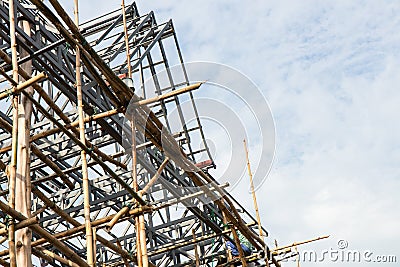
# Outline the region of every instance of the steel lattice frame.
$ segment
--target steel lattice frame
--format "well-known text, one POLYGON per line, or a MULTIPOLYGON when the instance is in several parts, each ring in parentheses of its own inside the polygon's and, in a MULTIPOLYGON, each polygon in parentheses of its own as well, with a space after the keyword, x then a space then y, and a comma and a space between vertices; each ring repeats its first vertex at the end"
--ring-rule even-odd
MULTIPOLYGON (((194 264, 194 254, 193 229, 198 240, 201 263, 211 267, 217 256, 225 254, 224 238, 229 238, 229 233, 224 231, 222 212, 214 203, 199 195, 169 207, 165 203, 174 203, 179 197, 197 193, 189 188, 197 185, 175 164, 169 163, 162 173, 162 179, 152 187, 151 193, 145 196, 145 200, 154 207, 163 207, 145 215, 148 255, 151 262, 158 266, 181 266, 194 264)), ((134 2, 126 8, 126 14, 132 66, 137 95, 146 98, 167 93, 190 84, 172 21, 157 23, 153 12, 141 16, 134 2), (169 70, 169 65, 181 64, 179 77, 175 77, 176 73, 169 70), (165 79, 158 76, 161 71, 169 77, 165 79)), ((49 78, 39 84, 53 101, 71 121, 76 121, 75 56, 73 47, 30 1, 16 1, 18 20, 25 19, 33 25, 31 38, 17 26, 17 41, 19 50, 23 49, 29 53, 29 57, 19 58, 19 64, 31 60, 33 65, 33 75, 44 71, 49 78)), ((31 173, 33 185, 79 223, 83 223, 83 206, 80 153, 81 148, 62 131, 31 141, 44 156, 56 165, 74 185, 73 189, 68 188, 55 170, 35 153, 31 154, 31 173)), ((118 10, 80 25, 81 32, 105 63, 118 75, 126 72, 124 36, 121 11, 118 10)), ((132 184, 131 172, 123 166, 130 166, 131 156, 123 150, 124 115, 120 113, 86 123, 86 138, 101 151, 112 157, 121 164, 105 163, 127 184, 132 184)), ((185 111, 180 108, 180 101, 189 100, 192 112, 198 116, 192 91, 153 103, 150 108, 162 123, 169 129, 168 111, 177 110, 182 130, 174 135, 190 160, 195 163, 201 158, 207 158, 211 160, 199 118, 189 130, 185 120, 185 111), (190 140, 201 140, 203 146, 195 149, 190 140)), ((125 188, 101 168, 95 160, 89 159, 89 170, 91 201, 91 220, 95 221, 117 212, 132 198, 125 188)), ((90 116, 118 108, 110 99, 105 90, 113 90, 100 85, 85 63, 82 72, 85 113, 90 116)), ((139 138, 138 163, 139 186, 145 185, 166 157, 150 140, 139 138)), ((97 233, 112 243, 119 241, 123 249, 129 253, 135 254, 135 220, 131 217, 117 224, 110 233, 104 230, 104 224, 97 226, 97 233)), ((53 235, 75 227, 63 219, 33 193, 32 213, 37 212, 40 225, 53 235)), ((4 99, 0 101, 0 116, 3 124, 0 130, 0 159, 5 165, 9 164, 11 152, 7 148, 11 142, 11 135, 6 125, 12 125, 10 100, 4 99)), ((0 49, 10 56, 8 1, 0 1, 0 49)), ((122 256, 99 242, 96 247, 97 266, 124 266, 122 256)), ((31 136, 57 127, 40 109, 34 107, 31 130, 31 136)), ((84 232, 79 232, 62 239, 64 243, 84 259, 86 253, 84 232)), ((60 117, 39 94, 35 92, 34 99, 58 121, 64 124, 60 117)), ((8 180, 2 168, 0 180, 1 196, 6 202, 8 193, 8 180)), ((249 223, 256 220, 228 194, 237 209, 243 210, 242 221, 249 223)), ((9 62, 2 60, 0 66, 9 74, 12 68, 9 62)), ((0 80, 1 91, 10 87, 9 82, 5 78, 0 80)), ((51 243, 44 247, 62 255, 51 243)), ((47 263, 53 266, 63 266, 58 260, 47 263)), ((212 161, 203 171, 215 166, 212 161)), ((0 252, 5 261, 9 255, 0 252)), ((2 249, 8 250, 5 242, 2 249)), ((34 240, 40 238, 34 234, 34 240)), ((255 231, 249 228, 256 236, 255 231)))

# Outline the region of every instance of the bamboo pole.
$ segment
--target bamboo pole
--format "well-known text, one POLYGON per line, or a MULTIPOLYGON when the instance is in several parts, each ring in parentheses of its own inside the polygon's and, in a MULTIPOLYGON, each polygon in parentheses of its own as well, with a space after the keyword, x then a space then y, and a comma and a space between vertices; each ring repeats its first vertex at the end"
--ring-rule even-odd
POLYGON ((259 235, 260 239, 264 240, 264 236, 263 236, 261 223, 259 211, 256 197, 253 180, 253 176, 251 170, 248 152, 247 144, 245 139, 243 140, 245 152, 246 155, 247 167, 250 180, 251 191, 253 199, 253 203, 255 208, 257 222, 258 224, 259 235))
POLYGON ((197 244, 196 239, 195 229, 192 229, 192 233, 193 241, 195 245, 194 244, 195 260, 195 267, 199 267, 200 266, 200 262, 199 257, 198 248, 197 244))
MULTIPOLYGON (((142 214, 138 216, 139 218, 139 225, 140 237, 139 235, 140 240, 140 244, 142 260, 143 267, 147 267, 149 266, 147 250, 146 234, 145 225, 144 215, 142 214)), ((139 191, 139 196, 142 196, 140 192, 139 191)))
MULTIPOLYGON (((82 147, 81 150, 82 176, 82 183, 84 198, 84 215, 86 234, 87 260, 87 262, 90 267, 94 266, 94 262, 93 239, 93 232, 91 227, 90 208, 90 188, 88 174, 86 152, 82 147)), ((81 69, 80 50, 77 45, 75 49, 76 53, 76 78, 77 100, 78 111, 79 121, 79 126, 80 140, 84 145, 86 140, 85 135, 85 130, 83 108, 82 83, 81 85, 81 69)), ((79 27, 79 11, 78 0, 74 0, 74 11, 75 23, 76 27, 79 27)))
MULTIPOLYGON (((129 264, 126 258, 123 258, 123 260, 125 267, 129 267, 129 264)), ((117 239, 116 241, 117 245, 121 250, 122 248, 122 246, 119 240, 117 239)))
MULTIPOLYGON (((15 209, 28 218, 31 218, 31 188, 30 165, 30 155, 31 153, 29 144, 31 123, 31 118, 33 110, 32 102, 24 95, 34 95, 34 90, 30 85, 34 83, 29 82, 22 85, 27 88, 23 89, 24 94, 21 98, 18 109, 18 155, 16 189, 16 198, 15 209)), ((16 256, 16 260, 17 266, 21 266, 32 267, 32 255, 31 244, 32 234, 30 228, 22 228, 15 232, 15 238, 17 243, 16 256)), ((31 37, 32 33, 31 23, 22 17, 21 27, 27 36, 31 37)), ((20 65, 22 70, 23 69, 28 73, 32 74, 32 61, 30 60, 20 65)), ((24 58, 29 52, 21 48, 19 56, 24 58)))
POLYGON ((10 94, 19 94, 21 91, 30 86, 34 83, 41 81, 47 78, 47 75, 43 72, 33 77, 26 81, 21 83, 16 86, 6 90, 6 91, 0 93, 0 100, 5 98, 9 97, 10 94))
POLYGON ((295 246, 296 258, 297 267, 300 267, 300 257, 297 246, 295 246))
MULTIPOLYGON (((36 217, 32 217, 20 222, 16 224, 15 225, 15 230, 18 230, 23 228, 28 227, 33 224, 37 224, 38 222, 38 218, 36 217)), ((4 235, 7 234, 8 230, 6 228, 2 228, 1 230, 0 228, 0 235, 4 235)))
POLYGON ((97 266, 97 259, 96 255, 97 247, 97 228, 95 227, 92 228, 93 232, 93 240, 94 256, 94 266, 97 266))
POLYGON ((288 248, 294 247, 300 245, 306 244, 308 243, 317 241, 331 237, 329 236, 331 235, 327 235, 325 236, 319 237, 312 239, 304 241, 298 242, 294 242, 293 244, 285 246, 279 247, 277 247, 271 250, 272 252, 276 252, 280 250, 282 250, 288 248))
POLYGON ((132 70, 130 60, 130 50, 129 45, 128 32, 126 22, 125 6, 125 2, 126 1, 122 0, 121 6, 122 10, 123 23, 124 29, 124 36, 126 49, 126 53, 128 69, 128 77, 131 78, 132 78, 132 70))
POLYGON ((163 100, 164 100, 171 97, 176 96, 180 94, 192 91, 198 89, 204 82, 202 83, 198 83, 184 87, 181 88, 173 91, 168 92, 168 93, 157 96, 151 98, 140 100, 136 102, 133 103, 140 106, 146 105, 163 100))
POLYGON ((75 267, 80 267, 79 265, 75 263, 68 259, 66 259, 58 255, 53 252, 43 248, 36 248, 44 254, 68 266, 75 267))
MULTIPOLYGON (((136 112, 134 108, 131 121, 131 140, 132 146, 131 144, 132 156, 132 186, 134 191, 138 193, 139 186, 138 188, 137 175, 137 163, 136 142, 136 112)), ((143 262, 140 242, 141 240, 140 236, 141 234, 139 223, 140 225, 140 223, 138 215, 135 219, 136 240, 137 262, 139 267, 143 267, 143 262)))
MULTIPOLYGON (((12 141, 12 149, 11 162, 9 170, 9 204, 11 208, 15 209, 15 192, 16 178, 18 139, 18 112, 19 96, 15 94, 12 99, 13 109, 12 141)), ((13 71, 13 79, 15 82, 14 87, 19 82, 18 70, 17 47, 15 30, 16 28, 16 17, 15 19, 16 12, 14 0, 10 0, 9 3, 10 30, 11 52, 12 65, 13 71)), ((10 267, 16 267, 16 259, 15 236, 15 222, 12 217, 9 227, 9 247, 10 267)))
POLYGON ((106 225, 106 229, 107 231, 111 231, 113 227, 123 215, 124 215, 128 212, 130 208, 127 206, 125 206, 116 214, 115 215, 110 222, 106 225))
MULTIPOLYGON (((251 191, 253 199, 253 202, 255 210, 259 233, 259 237, 264 243, 264 238, 259 211, 256 195, 254 186, 253 177, 250 164, 249 155, 247 144, 245 139, 243 140, 245 152, 247 164, 247 167, 250 181, 251 191)), ((264 249, 265 253, 265 259, 266 267, 269 267, 269 261, 268 254, 266 248, 264 249)))
POLYGON ((170 158, 166 157, 160 166, 157 171, 154 175, 142 190, 139 191, 139 193, 143 195, 148 193, 148 190, 151 188, 161 175, 162 172, 168 163, 170 158))

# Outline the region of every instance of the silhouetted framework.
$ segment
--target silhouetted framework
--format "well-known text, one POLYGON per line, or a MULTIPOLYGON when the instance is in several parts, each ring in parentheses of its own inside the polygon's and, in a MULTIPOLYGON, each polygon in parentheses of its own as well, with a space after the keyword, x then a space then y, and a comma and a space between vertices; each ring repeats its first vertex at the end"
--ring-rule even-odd
MULTIPOLYGON (((201 83, 191 83, 187 74, 172 21, 157 23, 154 13, 140 14, 135 3, 125 6, 125 19, 120 9, 81 24, 78 30, 56 0, 44 3, 40 0, 14 1, 16 51, 19 82, 13 76, 10 4, 0 0, 0 71, 2 75, 0 82, 0 182, 1 234, 0 265, 8 266, 15 255, 9 241, 14 232, 30 228, 32 237, 32 263, 37 266, 45 263, 51 266, 89 266, 86 261, 88 249, 84 217, 84 200, 81 152, 86 152, 89 183, 90 218, 94 251, 94 266, 215 266, 218 258, 226 254, 225 241, 234 241, 233 229, 248 238, 256 251, 248 260, 258 260, 259 264, 265 266, 265 245, 259 236, 256 220, 232 197, 208 174, 207 169, 215 167, 206 144, 192 91, 200 87, 201 83), (28 164, 30 176, 25 185, 32 191, 28 216, 16 207, 10 207, 10 173, 13 154, 13 100, 32 102, 31 124, 27 128, 30 147, 28 164), (85 126, 83 143, 79 136, 76 61, 76 47, 80 49, 82 98, 85 126), (125 40, 129 42, 129 58, 135 88, 129 87, 120 79, 129 76, 125 40), (180 124, 180 130, 172 129, 170 113, 175 113, 173 124, 180 124), (141 253, 147 253, 148 262, 141 262, 145 255, 136 255, 141 240, 141 253), (189 125, 185 118, 190 116, 197 119, 189 125), (182 109, 182 102, 190 103, 190 108, 182 109), (144 227, 145 235, 140 235, 140 222, 144 227), (137 189, 133 177, 134 171, 137 175, 137 189), (179 64, 172 72, 168 67, 179 64)), ((280 265, 274 258, 270 258, 270 264, 280 265)), ((16 242, 17 259, 21 244, 16 242)), ((16 179, 21 179, 21 175, 17 172, 16 179)))

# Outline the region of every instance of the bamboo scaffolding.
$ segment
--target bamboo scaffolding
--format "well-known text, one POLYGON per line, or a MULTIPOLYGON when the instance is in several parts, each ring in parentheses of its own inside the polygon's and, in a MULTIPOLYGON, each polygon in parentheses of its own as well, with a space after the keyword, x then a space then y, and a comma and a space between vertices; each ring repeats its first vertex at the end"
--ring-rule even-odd
MULTIPOLYGON (((238 224, 238 227, 240 231, 245 231, 244 235, 248 235, 250 237, 252 236, 252 232, 248 229, 246 229, 237 213, 237 212, 233 206, 233 204, 228 202, 228 204, 230 208, 233 213, 230 218, 230 221, 235 224, 238 224)), ((151 125, 155 127, 156 131, 163 128, 162 127, 157 120, 155 120, 154 116, 155 115, 150 113, 150 119, 155 121, 151 121, 151 125)), ((202 173, 196 174, 192 172, 191 178, 195 177, 195 178, 198 182, 199 185, 204 184, 204 182, 196 175, 200 175, 202 179, 207 181, 207 180, 202 173)), ((150 129, 150 132, 152 132, 151 136, 153 141, 159 145, 160 145, 159 138, 161 135, 157 132, 154 136, 154 131, 150 129)), ((217 205, 219 206, 223 205, 224 207, 220 209, 225 213, 229 213, 229 212, 225 206, 222 202, 223 201, 217 201, 217 205)), ((129 93, 123 91, 127 89, 123 85, 121 88, 122 93, 126 95, 129 95, 129 93)), ((116 90, 118 90, 120 85, 119 85, 117 81, 116 83, 117 84, 112 87, 116 90)), ((107 71, 107 68, 105 68, 105 71, 107 71)), ((55 2, 57 1, 53 1, 51 2, 55 2)), ((74 35, 76 34, 75 32, 74 35)), ((79 35, 78 38, 79 40, 79 35)))
MULTIPOLYGON (((90 149, 71 133, 58 121, 44 108, 34 99, 30 95, 26 95, 43 115, 46 117, 58 127, 75 143, 81 148, 85 150, 87 154, 92 152, 90 149)), ((96 155, 92 153, 91 156, 93 160, 95 160, 103 169, 107 173, 121 185, 125 189, 137 200, 140 205, 146 205, 146 202, 128 185, 113 171, 96 155)))
MULTIPOLYGON (((32 0, 32 3, 36 5, 39 10, 50 20, 60 33, 71 45, 79 47, 85 58, 97 68, 106 78, 114 90, 120 103, 128 103, 134 93, 118 78, 116 76, 110 68, 100 57, 90 45, 79 31, 75 24, 59 3, 57 0, 50 0, 51 4, 57 13, 71 31, 71 33, 66 29, 64 27, 58 19, 46 5, 41 0, 32 0)), ((91 73, 95 75, 98 73, 91 73)))
MULTIPOLYGON (((43 237, 46 241, 51 243, 52 244, 63 253, 67 257, 72 259, 73 261, 81 266, 85 266, 88 267, 88 264, 83 260, 73 251, 63 243, 61 242, 56 238, 41 227, 37 224, 34 224, 30 226, 30 228, 39 235, 43 237)), ((12 208, 8 205, 0 201, 0 209, 12 217, 18 220, 22 221, 27 219, 26 217, 12 208)))
MULTIPOLYGON (((44 90, 41 86, 36 83, 32 84, 32 86, 39 94, 46 103, 63 121, 67 126, 72 122, 63 112, 53 101, 44 90)), ((126 169, 126 166, 120 162, 116 161, 104 153, 100 151, 97 147, 93 145, 86 139, 86 143, 91 149, 91 150, 104 160, 126 169)), ((0 58, 4 60, 7 64, 11 64, 11 59, 4 51, 0 50, 0 58)), ((31 77, 26 71, 19 67, 17 72, 26 80, 30 79, 31 77)), ((79 136, 79 130, 74 127, 70 127, 76 136, 79 136)))
MULTIPOLYGON (((94 257, 95 252, 93 248, 93 233, 91 225, 90 210, 90 187, 89 183, 87 163, 86 152, 83 148, 81 148, 82 180, 82 188, 84 196, 84 216, 86 235, 86 246, 87 262, 90 267, 94 266, 94 257)), ((76 54, 76 89, 79 124, 80 141, 84 144, 86 140, 85 135, 85 129, 83 109, 83 102, 81 78, 81 69, 80 50, 78 46, 75 48, 76 54)), ((79 11, 78 0, 74 0, 74 13, 75 23, 78 28, 79 26, 79 11)))
MULTIPOLYGON (((32 0, 32 1, 54 25, 60 32, 67 41, 74 45, 78 45, 88 59, 91 60, 102 73, 120 98, 123 103, 126 102, 127 98, 135 97, 129 89, 113 72, 101 59, 81 34, 57 0, 50 0, 50 2, 56 11, 66 24, 71 31, 73 36, 64 28, 60 22, 44 4, 38 0, 32 0)), ((221 210, 222 212, 226 213, 230 221, 234 224, 238 226, 238 228, 256 248, 261 249, 265 246, 264 242, 243 224, 240 216, 232 203, 228 197, 224 196, 223 192, 220 192, 232 211, 233 211, 233 215, 231 215, 221 200, 216 200, 215 202, 221 210)), ((148 112, 150 121, 156 124, 156 128, 161 129, 163 127, 161 123, 150 110, 148 112)), ((147 136, 157 145, 161 148, 160 132, 158 132, 155 137, 147 136)), ((188 172, 189 177, 200 185, 205 185, 195 175, 193 172, 188 172)), ((199 172, 200 176, 208 182, 212 182, 210 178, 200 170, 199 172)), ((150 123, 145 124, 147 129, 151 130, 152 125, 150 123)))
MULTIPOLYGON (((57 212, 58 215, 76 227, 53 235, 58 240, 64 239, 69 237, 77 233, 85 232, 85 224, 82 225, 67 214, 59 208, 53 203, 55 206, 51 205, 53 210, 57 212)), ((129 259, 134 262, 137 260, 130 254, 99 235, 97 235, 97 240, 104 245, 122 256, 129 259)), ((152 211, 151 207, 145 206, 136 208, 129 211, 129 217, 136 216, 141 213, 146 212, 150 212, 152 211)), ((114 215, 112 215, 93 221, 92 224, 93 226, 100 227, 112 219, 114 215)), ((32 242, 32 247, 34 247, 45 244, 47 242, 49 242, 49 240, 45 238, 41 238, 32 242)), ((0 252, 0 256, 4 256, 8 253, 8 249, 0 252)), ((36 190, 35 194, 38 192, 36 190)), ((49 200, 45 202, 51 201, 49 200)))
MULTIPOLYGON (((132 105, 146 105, 146 103, 153 103, 158 101, 167 99, 177 95, 191 91, 200 88, 201 83, 185 87, 179 89, 162 95, 147 99, 135 101, 132 105), (145 100, 146 102, 141 102, 145 100)), ((118 109, 114 109, 101 113, 90 116, 86 116, 84 119, 85 123, 94 121, 105 118, 122 113, 125 109, 120 108, 118 109)), ((50 135, 58 133, 62 131, 60 128, 52 128, 54 129, 47 130, 34 135, 30 138, 30 142, 46 137, 50 135)), ((103 156, 101 157, 106 159, 105 160, 110 162, 125 169, 127 169, 126 165, 114 160, 114 161, 103 156)), ((79 126, 79 121, 75 121, 64 125, 65 128, 70 129, 74 128, 79 126)), ((11 150, 11 146, 6 146, 0 149, 0 153, 4 153, 11 150)), ((139 147, 136 148, 139 149, 139 147)))
MULTIPOLYGON (((43 154, 44 153, 34 145, 32 143, 31 148, 31 150, 38 158, 52 169, 57 175, 59 177, 63 180, 69 188, 74 188, 74 187, 73 183, 69 180, 68 176, 64 174, 62 170, 52 161, 43 154)), ((12 126, 7 122, 1 118, 0 119, 0 125, 7 131, 12 132, 12 130, 13 126, 12 126)))
MULTIPOLYGON (((35 194, 50 208, 62 218, 66 221, 73 225, 75 228, 70 229, 60 233, 54 235, 55 238, 60 239, 70 236, 77 233, 85 231, 85 225, 82 225, 68 214, 60 208, 52 201, 44 195, 41 191, 34 187, 32 189, 35 194)), ((101 236, 97 234, 97 240, 105 246, 109 248, 119 254, 124 258, 129 259, 134 262, 138 261, 134 257, 124 250, 115 245, 101 236)), ((127 219, 132 216, 135 216, 141 213, 148 212, 152 212, 152 207, 146 206, 143 206, 136 208, 129 211, 129 217, 125 217, 124 219, 127 219)), ((96 220, 91 223, 93 227, 99 228, 100 227, 111 220, 115 215, 111 215, 106 217, 96 220)), ((31 246, 35 246, 44 244, 47 241, 44 239, 40 239, 33 242, 31 246)), ((1 257, 4 252, 0 252, 1 257)), ((154 266, 151 263, 150 266, 154 266)))
MULTIPOLYGON (((18 139, 18 114, 19 96, 15 94, 12 99, 13 109, 12 141, 12 153, 11 162, 9 170, 9 204, 11 208, 15 209, 15 200, 17 161, 18 139)), ((10 0, 9 3, 10 31, 11 49, 12 58, 11 56, 12 66, 13 80, 15 81, 14 88, 18 84, 19 78, 18 74, 17 47, 16 36, 15 32, 16 30, 16 12, 14 0, 10 0)), ((14 218, 12 218, 9 227, 9 247, 10 267, 16 267, 16 258, 15 235, 15 231, 14 218)))

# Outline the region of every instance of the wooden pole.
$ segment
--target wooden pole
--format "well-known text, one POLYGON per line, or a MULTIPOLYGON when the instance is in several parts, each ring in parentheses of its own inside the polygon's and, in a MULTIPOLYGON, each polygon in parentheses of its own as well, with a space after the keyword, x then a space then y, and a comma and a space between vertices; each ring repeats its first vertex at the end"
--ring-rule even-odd
MULTIPOLYGON (((9 177, 9 204, 11 208, 15 209, 15 195, 16 173, 17 164, 18 124, 18 112, 19 96, 15 94, 12 99, 13 111, 12 139, 12 151, 10 168, 8 169, 9 177)), ((15 19, 16 12, 14 4, 14 0, 10 0, 9 3, 10 31, 11 51, 12 59, 13 75, 14 85, 15 87, 19 80, 18 71, 18 65, 16 35, 15 36, 16 23, 15 19)), ((12 218, 10 222, 9 229, 9 247, 10 267, 16 267, 15 234, 15 230, 14 219, 12 218)))
MULTIPOLYGON (((87 262, 90 267, 94 266, 94 262, 93 237, 93 232, 91 227, 90 208, 90 188, 88 174, 86 152, 84 149, 81 149, 82 176, 82 184, 84 196, 84 215, 86 234, 87 258, 87 262)), ((85 130, 83 108, 82 88, 81 79, 81 68, 80 49, 77 45, 75 49, 76 53, 76 78, 77 100, 78 111, 79 121, 79 125, 80 141, 85 145, 85 130)), ((74 0, 74 11, 75 23, 76 27, 79 27, 79 17, 78 0, 74 0)))

